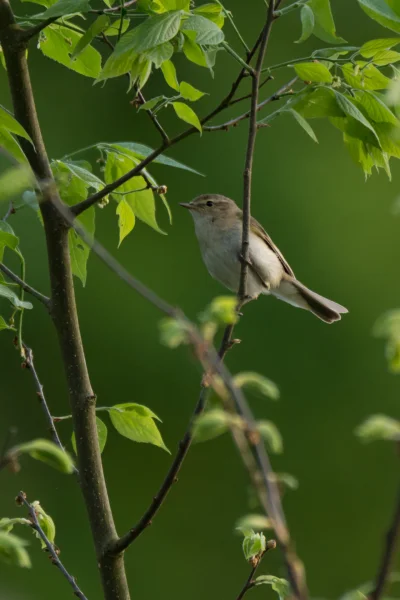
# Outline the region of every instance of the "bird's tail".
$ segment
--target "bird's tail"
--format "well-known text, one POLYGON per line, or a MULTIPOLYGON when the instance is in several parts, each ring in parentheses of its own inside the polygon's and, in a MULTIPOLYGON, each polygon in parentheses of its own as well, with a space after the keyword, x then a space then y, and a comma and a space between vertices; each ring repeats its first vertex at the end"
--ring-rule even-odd
POLYGON ((310 311, 320 319, 327 323, 332 323, 341 319, 341 314, 349 312, 346 308, 335 302, 321 296, 305 287, 301 282, 290 276, 286 276, 282 281, 279 287, 269 290, 271 294, 293 305, 310 311))

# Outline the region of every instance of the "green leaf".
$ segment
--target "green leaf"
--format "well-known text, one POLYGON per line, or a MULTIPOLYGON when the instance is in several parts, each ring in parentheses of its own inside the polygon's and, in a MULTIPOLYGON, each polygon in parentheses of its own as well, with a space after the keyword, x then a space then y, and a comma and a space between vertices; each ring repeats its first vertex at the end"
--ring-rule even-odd
POLYGON ((376 21, 381 25, 400 34, 400 16, 393 11, 384 0, 358 0, 359 4, 366 14, 372 19, 376 21))
POLYGON ((189 343, 188 331, 186 326, 183 322, 178 320, 171 317, 166 317, 160 321, 159 325, 160 333, 160 339, 161 343, 172 349, 176 348, 180 345, 189 343))
POLYGON ((192 14, 182 23, 181 30, 186 31, 194 32, 195 36, 191 40, 200 45, 217 45, 224 41, 225 35, 216 24, 208 19, 198 14, 192 14))
POLYGON ((208 3, 195 8, 192 12, 196 14, 200 15, 212 21, 220 28, 222 28, 224 24, 224 11, 222 6, 218 4, 214 3, 208 3))
POLYGON ((330 0, 309 0, 306 4, 310 7, 314 14, 315 20, 315 24, 313 32, 315 36, 324 41, 324 42, 338 44, 347 42, 342 38, 337 36, 336 33, 335 26, 331 10, 330 0))
MULTIPOLYGON (((120 29, 120 19, 116 19, 106 30, 104 33, 107 37, 110 37, 119 35, 120 29)), ((128 28, 130 23, 130 19, 124 17, 121 32, 121 34, 125 33, 128 28)))
POLYGON ((365 422, 364 422, 356 428, 355 433, 363 442, 369 442, 383 440, 388 440, 396 442, 400 442, 400 421, 394 419, 383 414, 371 415, 365 422))
POLYGON ((110 23, 110 18, 105 14, 98 17, 87 30, 77 43, 71 55, 72 60, 76 59, 91 42, 97 36, 105 30, 106 30, 110 23))
POLYGON ((364 109, 371 120, 377 122, 385 122, 390 123, 395 126, 399 126, 399 121, 393 113, 378 95, 368 91, 356 92, 356 99, 364 109))
POLYGON ((211 321, 223 326, 231 324, 235 324, 238 320, 237 310, 237 298, 234 296, 220 296, 213 299, 200 316, 201 321, 206 323, 211 321))
MULTIPOLYGON (((80 279, 81 283, 85 288, 87 277, 87 263, 90 252, 90 247, 81 238, 74 229, 70 229, 68 233, 69 244, 69 248, 71 259, 71 265, 73 274, 80 279)), ((95 228, 95 212, 94 205, 81 214, 77 219, 77 222, 82 225, 87 234, 92 237, 94 236, 95 228)))
POLYGON ((57 445, 50 441, 45 439, 35 439, 30 442, 16 446, 10 452, 16 453, 17 455, 26 454, 37 460, 41 461, 64 473, 71 474, 74 470, 74 464, 72 459, 68 453, 60 449, 57 445))
POLYGON ((0 105, 0 129, 4 129, 9 132, 17 135, 31 141, 31 138, 25 130, 9 111, 7 111, 4 107, 0 105))
POLYGON ((10 301, 14 307, 21 309, 32 309, 33 305, 29 302, 25 301, 21 301, 15 292, 11 289, 5 285, 0 284, 0 297, 4 297, 10 301))
MULTIPOLYGON (((55 525, 53 520, 44 510, 38 501, 33 501, 32 506, 36 514, 39 524, 48 540, 49 540, 51 544, 54 544, 56 531, 55 525)), ((46 549, 47 547, 44 541, 40 535, 38 531, 33 531, 34 534, 40 541, 42 549, 46 549)))
POLYGON ((168 85, 174 90, 179 91, 179 85, 176 73, 176 69, 172 61, 168 60, 163 62, 161 66, 161 70, 163 74, 165 80, 168 85))
POLYGON ((0 204, 5 201, 8 201, 20 195, 25 190, 34 186, 35 184, 35 179, 32 171, 27 165, 23 164, 18 166, 9 168, 1 173, 0 178, 0 204))
POLYGON ((275 454, 281 454, 283 451, 283 441, 280 433, 278 429, 274 423, 270 421, 266 420, 261 420, 256 422, 257 429, 263 439, 266 443, 270 451, 275 454))
POLYGON ((138 110, 150 110, 154 108, 157 104, 166 99, 166 97, 164 96, 157 96, 145 102, 144 104, 140 105, 138 110))
POLYGON ((174 50, 173 46, 170 42, 166 42, 159 45, 145 52, 145 56, 147 60, 153 62, 156 68, 160 68, 162 64, 170 59, 173 54, 174 50))
POLYGON ((372 90, 386 89, 392 81, 382 73, 372 64, 367 65, 367 62, 358 62, 355 68, 352 63, 347 63, 341 66, 344 77, 346 81, 351 87, 366 90, 372 90))
POLYGON ((38 46, 45 56, 50 58, 72 70, 82 75, 96 79, 98 78, 101 70, 101 54, 90 45, 83 50, 75 60, 71 60, 70 54, 72 48, 75 48, 83 36, 80 34, 65 27, 53 24, 49 26, 41 33, 38 46))
POLYGON ((123 436, 137 442, 153 444, 169 452, 163 441, 160 433, 153 419, 159 419, 151 410, 144 406, 133 403, 119 404, 109 408, 109 412, 112 423, 117 431, 123 436))
POLYGON ((304 81, 309 81, 321 83, 331 83, 333 78, 328 68, 322 64, 317 62, 308 62, 304 63, 298 63, 292 65, 297 75, 304 81))
POLYGON ((235 524, 235 529, 242 531, 245 530, 251 530, 260 531, 268 529, 274 529, 271 520, 264 515, 258 514, 249 514, 240 518, 235 524))
POLYGON ((120 39, 115 48, 115 55, 119 55, 131 50, 139 54, 143 52, 170 40, 178 33, 181 20, 182 12, 179 10, 149 17, 142 23, 127 33, 120 39))
POLYGON ((131 66, 130 73, 130 89, 137 83, 139 89, 142 89, 150 76, 152 67, 152 63, 150 60, 146 60, 143 55, 135 58, 131 66))
POLYGON ((31 522, 27 519, 23 518, 4 518, 0 519, 0 531, 4 533, 8 533, 13 529, 14 525, 19 524, 26 525, 30 527, 31 526, 31 522))
POLYGON ((4 247, 7 247, 14 251, 18 246, 19 242, 19 238, 15 235, 8 223, 4 221, 0 221, 0 259, 1 261, 2 252, 4 249, 4 247))
POLYGON ((117 206, 116 213, 119 217, 118 221, 119 231, 119 242, 118 247, 120 246, 124 238, 133 230, 135 223, 135 215, 131 207, 125 199, 123 198, 117 206))
POLYGON ((220 436, 230 429, 233 426, 242 426, 242 420, 239 416, 228 413, 221 409, 213 409, 207 411, 195 419, 193 430, 194 442, 202 442, 210 440, 220 436))
POLYGON ((292 475, 288 473, 274 473, 275 478, 278 483, 282 484, 288 488, 292 490, 294 490, 298 489, 299 484, 297 479, 292 475))
POLYGON ((24 164, 28 163, 27 159, 19 144, 10 133, 6 130, 0 128, 0 147, 2 147, 13 157, 20 163, 24 164))
POLYGON ((338 104, 341 109, 347 115, 358 122, 364 127, 371 131, 377 143, 377 147, 380 147, 380 143, 379 138, 374 128, 370 122, 365 118, 363 114, 355 105, 351 100, 339 92, 335 91, 335 96, 338 104))
POLYGON ((343 117, 345 114, 336 101, 333 90, 323 87, 319 87, 308 90, 298 98, 293 101, 292 105, 296 111, 306 118, 343 117))
MULTIPOLYGON (((183 52, 188 60, 200 66, 208 68, 209 66, 206 55, 203 49, 196 43, 187 35, 185 37, 183 47, 183 52)), ((183 32, 187 34, 189 32, 183 32)))
POLYGON ((267 397, 273 400, 279 400, 279 390, 275 383, 260 374, 253 372, 243 372, 234 376, 233 380, 237 387, 243 387, 256 395, 263 397, 267 397))
POLYGON ((95 175, 93 173, 76 162, 72 161, 63 161, 57 160, 52 163, 52 167, 55 165, 62 165, 68 171, 83 182, 84 182, 86 188, 92 188, 97 191, 99 191, 104 188, 105 185, 104 182, 95 175))
MULTIPOLYGON (((111 147, 121 151, 121 147, 128 150, 136 157, 140 159, 146 158, 148 156, 153 152, 153 149, 147 146, 133 142, 119 142, 115 144, 100 144, 97 146, 106 148, 111 147)), ((176 168, 186 170, 195 174, 203 176, 203 174, 180 162, 161 154, 151 162, 157 163, 176 168)))
POLYGON ((134 62, 137 58, 137 54, 131 50, 119 55, 111 54, 107 60, 105 64, 96 81, 96 83, 110 78, 114 78, 128 73, 131 69, 134 62))
POLYGON ((28 543, 26 541, 14 535, 0 531, 0 560, 8 564, 24 568, 31 568, 31 561, 25 547, 28 543))
POLYGON ((13 328, 7 324, 7 323, 1 315, 0 317, 0 331, 5 330, 12 330, 13 328))
POLYGON ((58 0, 53 4, 43 13, 39 16, 43 21, 50 18, 88 12, 91 8, 89 4, 88 0, 58 0))
POLYGON ((244 534, 243 546, 243 552, 245 557, 248 561, 255 557, 259 556, 265 551, 266 547, 266 541, 265 537, 263 533, 256 533, 251 529, 246 529, 241 530, 244 534))
POLYGON ((306 4, 301 7, 300 15, 302 27, 302 33, 300 38, 294 43, 301 43, 305 41, 312 35, 314 28, 315 21, 313 12, 311 8, 306 4))
POLYGON ((181 82, 179 88, 180 95, 185 99, 191 101, 196 101, 198 100, 206 94, 198 90, 188 83, 184 82, 181 82))
POLYGON ((138 190, 125 196, 127 202, 133 211, 135 216, 158 232, 164 234, 166 233, 160 229, 156 220, 154 192, 150 189, 142 189, 146 187, 146 181, 141 177, 134 177, 130 182, 133 190, 138 190))
POLYGON ((289 583, 284 579, 271 575, 261 575, 256 578, 254 582, 254 586, 265 585, 271 585, 272 589, 278 594, 280 600, 284 600, 290 596, 291 592, 289 583))
POLYGON ((311 138, 311 139, 317 143, 318 143, 318 140, 312 128, 300 113, 299 113, 293 109, 288 109, 283 111, 284 112, 289 112, 295 119, 298 123, 306 132, 311 138))
MULTIPOLYGON (((107 439, 108 432, 107 427, 105 424, 100 418, 96 417, 96 425, 99 444, 100 452, 102 453, 105 447, 107 439)), ((71 441, 74 452, 77 454, 76 439, 74 431, 71 437, 71 441)))
POLYGON ((385 39, 377 39, 367 42, 360 47, 359 52, 362 56, 368 59, 374 57, 378 53, 382 51, 389 50, 400 43, 400 38, 387 38, 385 39))
POLYGON ((184 103, 180 102, 171 102, 172 105, 178 118, 191 125, 195 127, 201 134, 202 132, 202 127, 200 122, 195 112, 189 106, 184 103))
POLYGON ((377 53, 372 60, 375 65, 380 66, 385 66, 389 64, 394 64, 400 61, 400 53, 393 51, 389 50, 385 50, 377 53))

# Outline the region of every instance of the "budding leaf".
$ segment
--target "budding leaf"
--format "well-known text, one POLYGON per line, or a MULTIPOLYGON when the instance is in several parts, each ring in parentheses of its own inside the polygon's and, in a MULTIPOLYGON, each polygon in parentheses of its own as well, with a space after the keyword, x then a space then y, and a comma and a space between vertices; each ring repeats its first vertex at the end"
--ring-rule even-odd
POLYGON ((45 463, 62 472, 70 474, 74 471, 74 464, 72 459, 68 453, 60 449, 57 445, 50 441, 45 439, 37 439, 30 442, 15 446, 10 452, 17 454, 15 455, 28 454, 33 458, 45 463))
POLYGON ((372 415, 356 428, 355 433, 363 442, 370 442, 380 440, 387 440, 396 442, 400 441, 400 421, 394 419, 382 414, 378 414, 376 415, 372 415))
POLYGON ((271 521, 265 515, 257 514, 249 514, 240 518, 235 524, 235 529, 242 531, 252 530, 259 531, 273 528, 271 521))
POLYGON ((12 534, 0 531, 0 560, 8 564, 24 568, 31 568, 31 561, 25 547, 28 543, 26 541, 12 534))
POLYGON ((202 127, 199 119, 195 112, 189 106, 184 103, 180 102, 172 102, 171 104, 173 107, 177 116, 182 120, 187 123, 195 127, 201 134, 202 132, 202 127))
MULTIPOLYGON (((55 525, 53 520, 44 510, 38 501, 35 501, 31 504, 35 511, 39 524, 45 535, 52 545, 54 544, 56 531, 55 525)), ((46 549, 47 547, 44 541, 40 535, 37 531, 33 530, 34 535, 40 540, 42 549, 46 549)))
POLYGON ((291 592, 289 583, 284 579, 271 575, 261 575, 256 578, 253 585, 271 585, 272 589, 277 592, 280 600, 284 600, 290 596, 291 592))
POLYGON ((236 386, 245 388, 252 392, 256 395, 269 398, 273 400, 279 400, 279 390, 275 383, 260 374, 253 372, 243 372, 234 376, 234 382, 236 386))

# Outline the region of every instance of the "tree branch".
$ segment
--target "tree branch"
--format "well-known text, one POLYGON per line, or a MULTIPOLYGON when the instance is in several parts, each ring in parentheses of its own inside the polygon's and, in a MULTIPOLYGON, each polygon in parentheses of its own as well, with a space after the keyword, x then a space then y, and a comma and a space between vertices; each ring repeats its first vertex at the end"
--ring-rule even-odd
POLYGON ((377 576, 374 589, 369 595, 369 600, 379 600, 383 594, 386 583, 390 574, 390 570, 396 547, 398 538, 400 534, 400 487, 399 490, 392 521, 386 536, 385 544, 380 566, 377 576))
POLYGON ((248 577, 244 585, 236 599, 237 600, 241 600, 250 588, 251 589, 254 585, 253 578, 257 570, 260 565, 263 558, 268 551, 276 548, 276 540, 268 540, 265 551, 259 557, 255 557, 252 562, 252 568, 248 577))
POLYGON ((72 588, 75 596, 76 596, 81 600, 88 600, 77 584, 75 579, 66 569, 59 558, 54 545, 50 542, 39 523, 35 509, 26 499, 26 495, 24 492, 20 492, 17 497, 17 502, 20 504, 25 506, 28 510, 31 523, 31 527, 35 530, 43 541, 51 557, 51 562, 57 566, 72 588))
POLYGON ((0 262, 0 270, 8 277, 20 286, 24 290, 30 294, 43 304, 44 304, 48 310, 50 307, 50 299, 42 294, 22 280, 22 279, 12 272, 7 266, 0 262))
POLYGON ((21 30, 16 24, 9 0, 0 0, 0 41, 6 62, 7 72, 15 116, 33 141, 33 145, 25 139, 19 140, 30 165, 42 187, 40 207, 43 219, 47 246, 51 289, 51 314, 57 333, 67 380, 77 448, 79 479, 91 527, 104 593, 105 600, 129 600, 130 596, 122 556, 105 555, 104 550, 109 544, 118 539, 111 509, 102 465, 97 433, 95 408, 96 400, 90 382, 81 336, 76 306, 68 243, 68 228, 59 215, 58 208, 62 206, 51 171, 37 116, 26 56, 27 41, 21 38, 21 30))

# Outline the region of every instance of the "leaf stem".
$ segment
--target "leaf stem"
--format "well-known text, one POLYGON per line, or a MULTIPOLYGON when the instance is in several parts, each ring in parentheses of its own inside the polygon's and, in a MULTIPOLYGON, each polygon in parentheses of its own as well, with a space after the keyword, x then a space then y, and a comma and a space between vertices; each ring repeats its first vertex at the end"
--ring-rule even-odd
POLYGON ((11 271, 7 266, 0 262, 0 270, 8 277, 21 287, 22 290, 24 290, 30 294, 43 304, 49 309, 50 305, 50 299, 42 294, 31 286, 26 283, 26 282, 11 271))
POLYGON ((250 51, 250 49, 246 43, 235 23, 233 19, 231 11, 227 10, 220 1, 221 0, 216 0, 216 3, 223 9, 225 17, 226 15, 239 39, 248 54, 250 51))
POLYGON ((222 44, 221 44, 229 54, 234 57, 237 62, 251 75, 253 74, 253 70, 251 66, 240 57, 231 47, 227 42, 222 42, 222 44))

